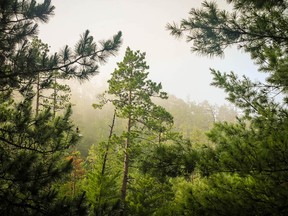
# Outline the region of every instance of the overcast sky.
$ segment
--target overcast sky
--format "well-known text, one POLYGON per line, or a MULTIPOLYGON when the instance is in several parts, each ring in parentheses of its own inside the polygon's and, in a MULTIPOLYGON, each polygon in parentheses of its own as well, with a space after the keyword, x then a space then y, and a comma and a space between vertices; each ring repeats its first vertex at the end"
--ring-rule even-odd
MULTIPOLYGON (((55 14, 46 25, 40 25, 40 37, 42 41, 49 44, 51 51, 57 51, 67 44, 73 46, 77 41, 85 30, 89 29, 96 41, 109 38, 121 30, 123 34, 123 44, 120 51, 117 56, 109 59, 107 64, 100 68, 100 74, 90 81, 98 85, 105 82, 116 66, 116 62, 122 61, 127 45, 133 50, 139 50, 146 53, 146 57, 147 63, 150 67, 149 72, 149 78, 157 82, 161 82, 164 90, 172 94, 185 100, 189 99, 193 101, 200 102, 206 100, 212 103, 216 103, 220 104, 225 103, 225 92, 209 85, 213 79, 208 68, 212 68, 227 72, 232 71, 236 72, 241 75, 244 74, 255 80, 259 74, 255 66, 248 56, 235 48, 227 50, 224 58, 211 58, 200 56, 190 52, 190 44, 185 43, 185 39, 180 40, 173 38, 165 28, 167 23, 178 22, 182 19, 188 17, 188 13, 192 7, 200 7, 202 0, 80 0, 52 0, 52 4, 56 7, 55 14)), ((225 0, 216 1, 221 5, 225 7, 225 0)))

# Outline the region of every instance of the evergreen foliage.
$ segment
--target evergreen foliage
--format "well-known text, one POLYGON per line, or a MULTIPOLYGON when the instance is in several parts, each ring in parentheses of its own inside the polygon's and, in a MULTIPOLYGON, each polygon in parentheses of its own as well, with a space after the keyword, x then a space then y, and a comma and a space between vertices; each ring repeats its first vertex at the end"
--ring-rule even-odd
MULTIPOLYGON (((118 210, 116 214, 127 215, 132 211, 131 215, 136 214, 141 214, 145 212, 153 211, 153 209, 141 209, 149 207, 141 203, 143 205, 140 210, 127 200, 127 195, 130 194, 130 198, 139 193, 137 184, 141 179, 145 181, 146 177, 141 176, 135 168, 139 162, 139 158, 143 157, 144 143, 149 143, 150 145, 157 144, 162 139, 162 135, 173 125, 173 118, 164 108, 153 103, 152 98, 157 97, 163 99, 167 99, 167 94, 162 91, 162 86, 148 79, 148 72, 146 72, 149 68, 145 61, 145 53, 135 52, 127 48, 123 61, 118 64, 118 68, 113 71, 111 79, 108 80, 109 88, 107 92, 101 96, 100 104, 94 104, 95 109, 101 107, 111 101, 115 108, 115 114, 110 129, 110 134, 108 138, 108 143, 99 146, 101 150, 97 153, 103 158, 99 161, 102 167, 101 176, 100 170, 96 171, 94 179, 101 179, 100 190, 103 190, 102 186, 107 185, 110 181, 112 174, 108 175, 103 170, 104 165, 110 167, 114 159, 114 172, 119 169, 115 162, 121 157, 123 161, 123 168, 120 168, 122 180, 119 183, 118 193, 107 194, 106 198, 112 195, 119 194, 118 200, 112 208, 115 215, 115 206, 118 210), (126 130, 119 135, 115 135, 113 130, 114 126, 115 118, 125 119, 126 125, 126 130)), ((142 201, 145 202, 147 197, 143 197, 142 201)), ((97 199, 102 197, 98 194, 97 199)))
MULTIPOLYGON (((184 139, 189 139, 196 144, 207 143, 208 140, 205 134, 213 126, 214 118, 212 114, 212 109, 216 118, 216 122, 222 121, 235 122, 238 114, 236 109, 229 105, 212 105, 206 101, 199 103, 189 101, 185 101, 172 95, 168 95, 168 99, 164 100, 159 98, 154 98, 153 101, 155 104, 164 108, 173 116, 173 131, 181 133, 184 139)), ((109 135, 109 129, 106 125, 111 125, 111 116, 113 116, 114 108, 111 102, 100 108, 102 109, 94 109, 91 107, 91 103, 95 103, 95 96, 98 100, 102 100, 103 95, 94 96, 99 92, 104 92, 105 88, 100 88, 90 83, 86 83, 82 85, 84 94, 79 93, 79 89, 74 86, 71 89, 72 98, 73 110, 72 118, 77 125, 81 129, 81 133, 83 136, 77 148, 85 158, 88 154, 88 150, 92 144, 98 143, 104 141, 106 142, 109 135), (96 88, 95 93, 85 89, 96 88), (77 103, 78 99, 82 101, 81 103, 77 103)), ((117 123, 114 127, 114 133, 119 136, 125 128, 125 120, 123 119, 117 118, 117 123)), ((99 104, 101 107, 101 103, 97 103, 96 108, 99 104)))
POLYGON ((126 139, 124 147, 124 167, 122 184, 121 195, 122 202, 126 202, 127 187, 129 179, 130 156, 132 152, 133 146, 145 128, 146 129, 154 131, 160 134, 164 131, 166 127, 173 123, 173 117, 163 108, 154 104, 151 99, 153 97, 167 98, 167 94, 161 91, 162 87, 161 84, 158 84, 147 79, 148 73, 146 70, 150 68, 145 63, 145 53, 140 53, 140 51, 133 52, 129 47, 126 50, 125 56, 122 62, 118 63, 118 69, 115 69, 110 80, 108 80, 109 86, 108 93, 116 97, 111 101, 115 107, 116 113, 118 117, 127 119, 127 131, 123 134, 126 139))
POLYGON ((224 73, 211 69, 214 79, 212 84, 225 90, 228 94, 227 99, 243 111, 243 115, 235 124, 223 123, 217 123, 207 135, 214 144, 199 150, 199 177, 191 183, 187 183, 180 190, 182 194, 179 202, 181 215, 287 215, 288 210, 286 202, 288 198, 287 187, 287 121, 287 67, 287 1, 229 0, 234 9, 231 12, 220 10, 215 2, 210 3, 204 1, 201 9, 192 9, 189 18, 183 20, 179 26, 175 24, 168 24, 168 28, 174 36, 178 36, 186 34, 188 42, 193 42, 192 51, 205 55, 223 55, 225 48, 237 44, 238 48, 250 54, 252 59, 259 65, 259 70, 267 73, 266 82, 251 81, 247 76, 240 78, 233 73, 224 73))
MULTIPOLYGON (((186 34, 189 42, 193 42, 192 50, 204 55, 223 55, 225 48, 237 43, 240 49, 249 52, 261 70, 268 73, 267 83, 254 82, 244 76, 241 80, 233 73, 224 73, 211 69, 214 79, 212 84, 225 90, 228 94, 228 100, 243 111, 243 116, 236 122, 222 122, 227 114, 227 107, 215 107, 206 102, 197 104, 172 98, 171 102, 161 102, 168 97, 161 85, 148 79, 148 68, 144 53, 127 48, 123 61, 118 63, 108 82, 109 88, 101 97, 100 104, 93 104, 94 108, 101 108, 111 101, 114 114, 111 122, 96 122, 98 131, 96 138, 101 137, 90 149, 85 162, 74 147, 80 140, 80 130, 71 122, 70 87, 61 82, 73 78, 86 80, 99 72, 99 64, 106 62, 108 57, 116 54, 121 44, 121 31, 111 39, 96 43, 87 29, 73 48, 66 46, 56 54, 51 54, 47 45, 37 38, 38 23, 48 21, 54 10, 50 0, 45 0, 40 3, 35 0, 5 0, 0 2, 0 215, 226 215, 287 215, 287 134, 287 97, 286 92, 287 30, 286 1, 228 0, 234 7, 232 12, 219 10, 216 3, 203 2, 203 9, 191 9, 190 18, 180 23, 167 26, 175 36, 186 34), (174 120, 170 112, 179 117, 173 129, 174 120), (202 135, 209 129, 209 141, 202 135), (109 125, 107 132, 101 124, 109 125)), ((230 113, 234 121, 235 112, 230 113)))
POLYGON ((152 176, 156 178, 161 182, 166 182, 170 178, 174 178, 180 176, 184 177, 189 178, 193 172, 195 168, 197 159, 197 155, 195 151, 192 147, 192 145, 190 141, 183 138, 179 133, 171 132, 170 131, 162 137, 161 142, 156 145, 147 144, 144 148, 145 154, 140 155, 144 158, 140 158, 139 169, 144 173, 148 173, 152 176))
POLYGON ((18 1, 14 0, 0 1, 0 156, 0 215, 83 215, 87 213, 84 201, 84 194, 74 199, 66 198, 62 199, 57 196, 57 189, 53 184, 62 179, 71 169, 72 160, 65 160, 65 150, 76 144, 79 137, 70 119, 72 109, 69 105, 63 115, 57 115, 49 108, 37 111, 37 115, 32 107, 33 99, 37 91, 33 86, 34 80, 39 81, 38 86, 45 86, 56 71, 65 79, 74 78, 84 80, 98 73, 98 63, 106 61, 107 57, 115 54, 121 43, 121 31, 110 40, 100 42, 96 44, 88 31, 85 32, 73 50, 67 46, 61 51, 52 55, 46 50, 46 46, 38 41, 33 40, 37 35, 38 23, 48 21, 54 10, 50 0, 46 0, 41 3, 31 0, 18 1), (44 81, 36 78, 41 75, 45 77, 44 81))
POLYGON ((118 165, 122 163, 121 162, 116 150, 115 151, 116 140, 111 140, 108 152, 106 147, 107 143, 102 142, 97 145, 91 146, 88 157, 86 165, 87 173, 86 177, 82 183, 82 187, 86 192, 88 201, 91 205, 91 209, 92 215, 119 215, 119 201, 120 193, 119 189, 120 185, 120 179, 121 167, 118 165), (105 167, 105 173, 103 170, 103 164, 104 160, 106 164, 105 167))

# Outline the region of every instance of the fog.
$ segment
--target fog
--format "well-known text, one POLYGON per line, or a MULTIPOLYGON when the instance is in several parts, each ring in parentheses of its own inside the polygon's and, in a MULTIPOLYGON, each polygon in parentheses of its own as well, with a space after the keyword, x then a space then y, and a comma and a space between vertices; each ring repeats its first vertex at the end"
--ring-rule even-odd
MULTIPOLYGON (((257 69, 247 54, 241 52, 235 47, 229 48, 225 53, 223 58, 212 58, 201 56, 191 53, 190 48, 191 44, 186 43, 184 38, 180 39, 174 39, 165 28, 167 23, 178 22, 182 19, 188 17, 189 10, 193 7, 200 7, 200 1, 183 0, 179 1, 171 0, 159 0, 155 1, 151 0, 144 1, 136 0, 123 0, 119 1, 113 0, 106 1, 100 0, 86 0, 82 1, 72 0, 62 0, 60 1, 52 0, 52 4, 56 7, 55 14, 48 23, 40 26, 40 37, 44 43, 49 43, 51 52, 56 52, 66 44, 72 46, 76 43, 80 36, 86 29, 90 30, 96 41, 107 39, 119 31, 123 31, 123 44, 117 56, 109 59, 107 63, 100 68, 100 74, 91 79, 89 84, 85 84, 79 87, 84 93, 87 86, 95 85, 99 86, 106 85, 106 81, 116 66, 116 62, 122 61, 126 47, 128 46, 133 50, 139 50, 146 53, 147 62, 150 67, 150 73, 149 78, 157 82, 161 82, 165 91, 178 97, 184 100, 190 100, 198 102, 206 100, 214 104, 221 104, 226 103, 225 98, 225 92, 210 85, 212 78, 209 68, 213 68, 222 71, 228 72, 233 71, 241 75, 245 74, 253 80, 258 79, 264 79, 256 73, 257 69)), ((222 7, 224 1, 216 1, 222 7)))

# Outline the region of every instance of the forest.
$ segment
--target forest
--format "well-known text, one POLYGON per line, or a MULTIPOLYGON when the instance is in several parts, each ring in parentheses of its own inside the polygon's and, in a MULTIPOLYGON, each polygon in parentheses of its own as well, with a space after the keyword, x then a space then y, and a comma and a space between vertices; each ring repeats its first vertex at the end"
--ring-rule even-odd
POLYGON ((288 0, 227 0, 230 10, 223 9, 214 1, 202 1, 201 8, 192 8, 189 13, 166 25, 167 34, 176 39, 185 40, 192 53, 205 57, 223 57, 226 49, 235 46, 239 52, 248 53, 258 69, 257 73, 265 73, 266 81, 253 81, 247 75, 239 76, 234 72, 224 72, 211 68, 212 85, 225 91, 227 104, 220 105, 203 102, 186 101, 164 91, 162 84, 149 79, 149 64, 145 52, 122 46, 124 37, 121 31, 117 32, 108 39, 96 41, 89 30, 84 31, 79 40, 73 47, 63 44, 63 48, 53 54, 49 49, 49 45, 39 38, 39 25, 53 18, 55 8, 50 0, 0 0, 0 216, 49 215, 145 216, 212 215, 288 215, 288 101, 286 87, 288 56, 288 0), (125 50, 125 56, 117 65, 104 87, 96 87, 88 81, 101 72, 102 64, 108 64, 111 57, 116 56, 121 48, 125 50), (84 83, 92 90, 82 92, 78 87, 84 83))

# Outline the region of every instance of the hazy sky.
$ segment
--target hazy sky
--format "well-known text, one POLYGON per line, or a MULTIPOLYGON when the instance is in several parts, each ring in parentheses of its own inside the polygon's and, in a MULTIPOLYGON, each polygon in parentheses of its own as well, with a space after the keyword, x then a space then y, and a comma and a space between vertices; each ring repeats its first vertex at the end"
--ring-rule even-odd
MULTIPOLYGON (((73 46, 77 41, 85 30, 89 29, 96 41, 109 38, 120 30, 123 32, 123 44, 120 51, 116 57, 111 57, 106 65, 100 68, 100 74, 91 80, 96 85, 101 85, 114 70, 116 63, 122 61, 127 45, 133 50, 139 50, 146 53, 146 57, 147 63, 150 67, 149 72, 149 78, 157 82, 161 82, 165 91, 185 100, 188 98, 193 101, 200 102, 206 100, 212 103, 225 103, 225 92, 209 85, 213 79, 208 68, 213 68, 223 71, 232 71, 250 76, 254 81, 259 75, 257 69, 247 54, 242 53, 234 48, 227 50, 224 58, 210 58, 196 55, 190 52, 190 44, 185 43, 185 39, 180 40, 173 38, 165 28, 166 24, 174 21, 178 22, 182 19, 188 17, 188 13, 192 7, 200 7, 202 0, 80 0, 52 0, 52 4, 56 7, 55 14, 46 25, 40 25, 40 39, 51 46, 51 51, 57 51, 67 44, 73 46)), ((217 3, 224 5, 225 0, 221 0, 217 3)))

